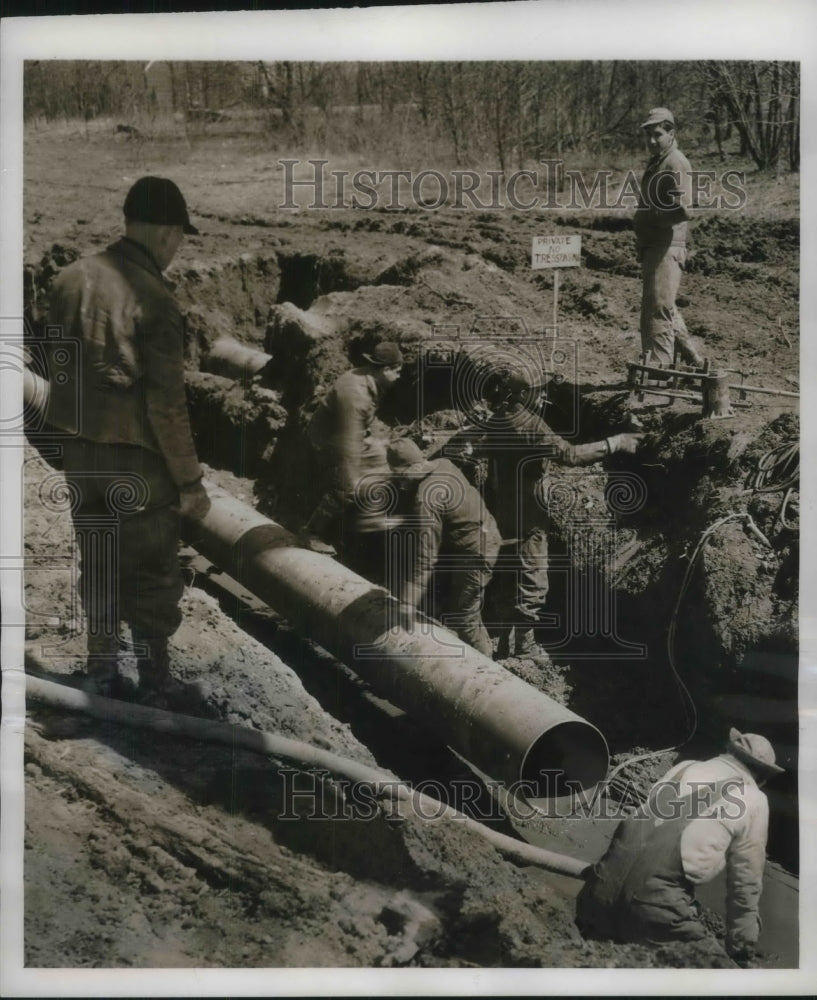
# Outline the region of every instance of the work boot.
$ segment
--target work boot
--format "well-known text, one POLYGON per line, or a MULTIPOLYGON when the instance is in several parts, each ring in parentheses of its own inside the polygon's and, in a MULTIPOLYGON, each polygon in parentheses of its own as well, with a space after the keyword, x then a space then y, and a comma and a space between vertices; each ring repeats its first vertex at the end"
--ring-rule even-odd
POLYGON ((496 648, 494 655, 494 660, 503 660, 511 657, 511 642, 513 634, 513 627, 502 627, 499 632, 496 648))
POLYGON ((80 686, 84 693, 112 697, 118 681, 118 660, 119 644, 116 636, 105 633, 89 633, 87 643, 86 675, 80 686))
POLYGON ((168 646, 168 640, 166 636, 149 635, 133 628, 132 635, 134 646, 148 647, 146 651, 140 652, 137 657, 137 668, 139 679, 139 692, 140 700, 151 700, 161 693, 166 691, 170 685, 171 679, 168 646))
POLYGON ((143 703, 155 708, 179 712, 202 711, 202 694, 198 682, 187 683, 176 679, 171 672, 167 636, 149 636, 133 629, 132 634, 134 645, 148 646, 149 650, 148 655, 139 655, 137 659, 137 669, 139 677, 138 700, 143 703))
POLYGON ((543 666, 551 662, 549 655, 536 641, 533 626, 515 626, 514 631, 514 656, 518 658, 529 659, 538 665, 543 666))

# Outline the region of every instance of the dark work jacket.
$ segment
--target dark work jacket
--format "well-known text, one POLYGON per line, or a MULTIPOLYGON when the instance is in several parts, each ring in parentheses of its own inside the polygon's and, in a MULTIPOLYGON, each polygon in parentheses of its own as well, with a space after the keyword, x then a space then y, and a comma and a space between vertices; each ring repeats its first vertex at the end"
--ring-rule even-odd
POLYGON ((52 425, 98 443, 138 445, 162 455, 175 485, 183 486, 202 476, 192 436, 186 402, 184 378, 184 321, 155 261, 145 248, 125 237, 101 253, 73 263, 58 275, 51 295, 48 324, 62 328, 62 341, 50 344, 48 420, 52 425))
POLYGON ((417 531, 418 539, 416 557, 399 589, 398 598, 418 607, 426 591, 431 575, 440 553, 473 557, 475 562, 493 565, 500 543, 500 537, 494 520, 478 491, 468 483, 460 470, 447 459, 438 459, 430 463, 431 471, 426 477, 420 480, 408 506, 408 524, 417 531))
POLYGON ((519 403, 496 412, 484 425, 485 433, 474 448, 488 459, 486 494, 489 509, 494 513, 502 536, 507 540, 524 536, 532 527, 547 527, 547 520, 543 502, 542 483, 549 459, 566 466, 581 466, 600 460, 608 453, 604 442, 572 445, 555 433, 541 417, 519 403))

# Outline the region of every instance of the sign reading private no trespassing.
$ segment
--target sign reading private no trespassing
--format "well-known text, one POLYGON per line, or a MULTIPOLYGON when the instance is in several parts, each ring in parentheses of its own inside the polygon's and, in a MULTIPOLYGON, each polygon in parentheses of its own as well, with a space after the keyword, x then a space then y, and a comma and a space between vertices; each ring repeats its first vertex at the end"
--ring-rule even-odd
POLYGON ((581 235, 570 235, 548 236, 533 237, 532 246, 532 269, 581 266, 581 235))

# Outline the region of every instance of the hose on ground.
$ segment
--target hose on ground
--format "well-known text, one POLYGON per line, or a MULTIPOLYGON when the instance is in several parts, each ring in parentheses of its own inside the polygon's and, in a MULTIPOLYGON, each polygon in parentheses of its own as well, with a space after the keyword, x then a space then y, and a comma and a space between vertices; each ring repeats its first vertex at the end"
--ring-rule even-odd
POLYGON ((381 770, 349 759, 306 743, 271 733, 88 694, 62 684, 28 674, 26 678, 26 693, 31 699, 44 704, 137 728, 149 729, 166 735, 241 748, 256 753, 290 761, 298 765, 323 770, 351 781, 373 787, 376 798, 397 800, 413 808, 414 815, 425 820, 445 819, 462 823, 465 828, 480 835, 511 861, 521 864, 535 866, 581 880, 590 863, 528 844, 486 826, 432 797, 412 789, 408 784, 381 770))
MULTIPOLYGON (((619 775, 633 764, 672 751, 678 750, 692 739, 697 729, 697 709, 691 693, 682 678, 676 666, 674 652, 678 618, 682 603, 688 589, 699 558, 711 535, 726 523, 737 519, 754 524, 750 516, 742 512, 731 512, 718 520, 704 530, 688 562, 679 590, 668 627, 666 648, 668 663, 676 684, 682 695, 687 723, 687 734, 679 743, 632 757, 616 766, 608 777, 606 785, 615 791, 624 792, 619 775)), ((628 785, 625 793, 622 797, 626 805, 637 806, 642 804, 646 797, 641 797, 634 787, 628 785)))

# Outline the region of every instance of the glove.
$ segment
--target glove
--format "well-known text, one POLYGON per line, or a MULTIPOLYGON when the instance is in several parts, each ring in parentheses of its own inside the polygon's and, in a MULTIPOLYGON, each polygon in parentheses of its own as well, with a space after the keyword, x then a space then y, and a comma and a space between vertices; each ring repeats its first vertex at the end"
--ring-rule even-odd
POLYGON ((180 502, 179 509, 182 517, 193 521, 200 521, 204 519, 211 507, 211 501, 200 479, 179 489, 180 502))
POLYGON ((632 433, 628 432, 611 436, 606 439, 610 454, 621 452, 630 454, 634 454, 637 450, 644 437, 644 433, 632 433))

